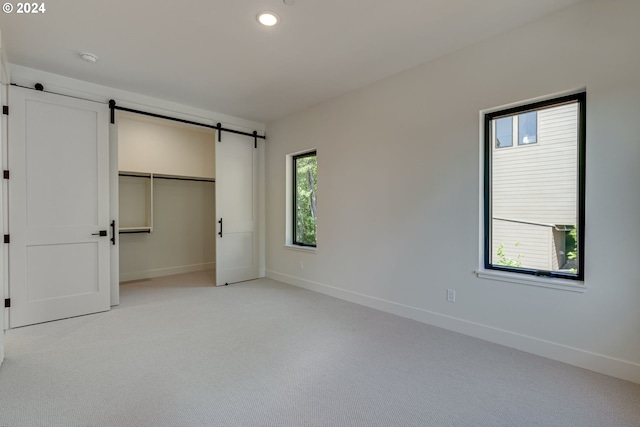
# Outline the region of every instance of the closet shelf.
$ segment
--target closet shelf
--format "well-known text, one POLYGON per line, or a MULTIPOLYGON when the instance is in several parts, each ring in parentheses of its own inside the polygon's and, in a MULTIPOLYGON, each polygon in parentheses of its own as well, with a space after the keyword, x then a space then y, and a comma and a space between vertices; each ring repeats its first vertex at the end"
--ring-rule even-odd
POLYGON ((151 233, 152 230, 151 227, 122 227, 124 228, 119 228, 119 234, 124 234, 143 233, 151 233))
POLYGON ((131 177, 135 177, 151 179, 169 179, 190 181, 207 182, 215 182, 215 178, 209 177, 196 176, 180 175, 162 174, 156 173, 134 172, 126 171, 120 171, 119 174, 120 176, 131 177))

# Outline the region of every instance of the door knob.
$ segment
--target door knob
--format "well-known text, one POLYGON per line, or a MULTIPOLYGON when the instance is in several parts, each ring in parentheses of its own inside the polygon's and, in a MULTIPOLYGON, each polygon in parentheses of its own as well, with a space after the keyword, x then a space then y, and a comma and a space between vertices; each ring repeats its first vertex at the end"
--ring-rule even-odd
POLYGON ((105 230, 101 230, 97 233, 92 233, 92 236, 96 236, 105 237, 107 236, 107 231, 105 230))

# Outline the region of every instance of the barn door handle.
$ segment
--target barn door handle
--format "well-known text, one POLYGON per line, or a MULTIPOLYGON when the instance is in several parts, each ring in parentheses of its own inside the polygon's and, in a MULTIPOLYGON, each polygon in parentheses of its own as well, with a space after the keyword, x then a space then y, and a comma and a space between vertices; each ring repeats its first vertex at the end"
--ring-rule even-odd
POLYGON ((105 230, 101 230, 97 233, 92 233, 92 236, 96 236, 105 237, 107 236, 107 231, 105 230))
POLYGON ((115 220, 112 220, 110 225, 111 227, 112 236, 111 239, 112 245, 116 245, 116 239, 115 220))
POLYGON ((220 232, 219 230, 218 234, 222 239, 223 235, 223 219, 222 216, 218 222, 220 225, 220 232))

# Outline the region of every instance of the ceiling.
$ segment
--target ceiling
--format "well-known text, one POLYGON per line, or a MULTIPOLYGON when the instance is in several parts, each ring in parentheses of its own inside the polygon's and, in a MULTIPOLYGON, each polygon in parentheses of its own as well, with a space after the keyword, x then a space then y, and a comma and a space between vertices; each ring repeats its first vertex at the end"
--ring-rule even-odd
POLYGON ((581 0, 296 0, 292 6, 278 0, 57 0, 45 2, 46 12, 39 14, 0 13, 0 26, 8 62, 225 114, 262 122, 268 122, 333 97, 522 25, 581 0), (274 11, 282 18, 279 25, 269 28, 257 24, 256 14, 264 10, 274 11), (92 52, 100 58, 94 65, 81 60, 79 52, 92 52))

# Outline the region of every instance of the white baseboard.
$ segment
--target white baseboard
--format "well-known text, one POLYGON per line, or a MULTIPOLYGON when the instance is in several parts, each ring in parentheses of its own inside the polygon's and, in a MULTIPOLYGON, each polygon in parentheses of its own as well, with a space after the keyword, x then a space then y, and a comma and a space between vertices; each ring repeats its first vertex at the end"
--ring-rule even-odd
POLYGON ((206 270, 215 269, 215 262, 208 263, 204 263, 182 266, 171 267, 158 269, 149 270, 125 273, 120 273, 120 282, 123 282, 135 280, 150 279, 152 278, 179 274, 199 271, 206 270))
POLYGON ((640 383, 640 364, 537 338, 426 310, 346 290, 269 270, 266 270, 267 277, 284 283, 300 287, 404 317, 516 349, 590 370, 629 381, 640 383))

